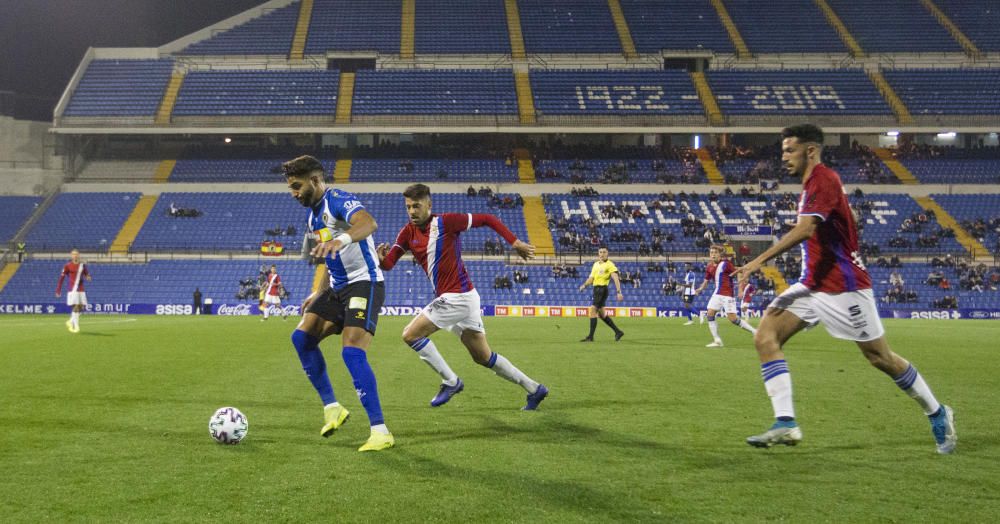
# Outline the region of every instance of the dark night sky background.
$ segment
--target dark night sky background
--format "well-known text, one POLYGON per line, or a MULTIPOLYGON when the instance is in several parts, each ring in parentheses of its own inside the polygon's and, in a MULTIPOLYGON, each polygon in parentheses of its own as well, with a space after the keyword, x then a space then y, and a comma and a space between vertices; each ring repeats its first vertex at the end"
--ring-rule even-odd
POLYGON ((265 0, 0 0, 0 91, 13 91, 18 94, 18 118, 29 116, 36 120, 51 120, 51 111, 88 47, 157 47, 243 11, 262 4, 265 0))

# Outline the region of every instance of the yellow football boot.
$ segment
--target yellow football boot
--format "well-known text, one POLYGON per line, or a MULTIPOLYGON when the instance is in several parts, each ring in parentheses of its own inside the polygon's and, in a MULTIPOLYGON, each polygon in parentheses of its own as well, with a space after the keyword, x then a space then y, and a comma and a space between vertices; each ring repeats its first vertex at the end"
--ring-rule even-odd
POLYGON ((391 433, 385 434, 373 430, 367 442, 358 449, 359 452, 374 451, 379 451, 394 447, 394 438, 391 433))
POLYGON ((320 432, 323 437, 329 437, 348 419, 350 414, 348 410, 339 404, 324 407, 324 412, 325 424, 320 432))

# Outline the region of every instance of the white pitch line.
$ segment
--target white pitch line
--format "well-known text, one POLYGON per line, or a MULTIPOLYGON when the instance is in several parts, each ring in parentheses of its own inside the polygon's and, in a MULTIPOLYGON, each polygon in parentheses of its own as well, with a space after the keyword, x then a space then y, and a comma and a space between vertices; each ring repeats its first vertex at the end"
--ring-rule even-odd
MULTIPOLYGON (((50 322, 44 321, 40 322, 8 322, 0 321, 0 326, 6 327, 9 326, 36 326, 40 324, 43 325, 61 325, 65 323, 65 320, 61 320, 57 322, 50 322)), ((110 320, 97 319, 84 321, 83 325, 104 324, 135 322, 139 320, 131 317, 130 319, 110 320)))

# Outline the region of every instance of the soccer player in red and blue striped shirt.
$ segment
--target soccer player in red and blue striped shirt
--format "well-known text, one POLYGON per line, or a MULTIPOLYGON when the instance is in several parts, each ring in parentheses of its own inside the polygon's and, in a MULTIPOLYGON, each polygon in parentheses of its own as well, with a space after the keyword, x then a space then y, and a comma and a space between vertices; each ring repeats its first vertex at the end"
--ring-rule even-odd
POLYGON ((929 418, 939 454, 953 453, 957 441, 951 408, 939 403, 919 372, 906 360, 891 350, 885 336, 871 288, 871 280, 858 252, 858 238, 855 218, 838 174, 820 162, 824 138, 822 129, 810 124, 803 124, 783 129, 782 159, 789 173, 802 177, 803 189, 799 200, 798 221, 792 230, 754 260, 737 270, 739 281, 745 281, 767 261, 802 243, 802 272, 800 281, 792 285, 771 303, 759 325, 755 340, 766 391, 771 399, 776 421, 767 432, 747 438, 748 444, 757 447, 770 447, 776 444, 795 445, 802 439, 802 432, 795 420, 790 375, 782 349, 783 344, 801 330, 822 323, 831 336, 855 342, 872 365, 891 377, 900 388, 918 403, 929 418))
POLYGON ((494 215, 460 213, 431 214, 430 188, 423 184, 415 184, 408 187, 403 194, 409 221, 400 231, 393 246, 382 243, 377 248, 381 269, 390 270, 405 252, 410 251, 433 285, 436 298, 403 329, 403 340, 441 376, 443 381, 438 393, 431 401, 432 408, 442 405, 464 389, 464 383, 451 369, 428 337, 440 329, 449 330, 459 337, 476 363, 491 369, 502 378, 520 385, 527 393, 527 400, 524 410, 535 410, 548 393, 548 388, 528 377, 503 356, 492 351, 486 339, 480 308, 480 297, 462 260, 459 234, 475 227, 488 226, 503 237, 521 257, 527 260, 534 256, 535 247, 520 240, 494 215))

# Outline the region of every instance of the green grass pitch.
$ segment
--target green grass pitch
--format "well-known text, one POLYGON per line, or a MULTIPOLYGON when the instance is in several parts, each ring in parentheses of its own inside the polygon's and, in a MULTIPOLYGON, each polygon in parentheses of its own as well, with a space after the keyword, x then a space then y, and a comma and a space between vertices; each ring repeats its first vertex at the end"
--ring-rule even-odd
POLYGON ((485 319, 493 348, 553 391, 537 412, 523 413, 524 392, 474 364, 449 332, 434 336, 439 348, 466 383, 466 390, 440 409, 427 406, 438 385, 437 377, 399 338, 406 318, 382 318, 370 357, 396 448, 366 455, 355 451, 368 435, 367 421, 340 357, 339 339, 323 344, 336 394, 354 416, 332 439, 321 439, 322 409, 288 341, 294 321, 202 317, 83 317, 81 334, 68 334, 60 317, 0 317, 0 521, 9 522, 72 521, 423 522, 797 521, 984 522, 1000 519, 999 324, 986 321, 887 321, 893 349, 913 361, 941 400, 955 407, 959 444, 954 456, 937 456, 927 421, 916 404, 867 363, 852 344, 830 338, 822 329, 800 334, 786 347, 804 439, 798 447, 764 450, 747 447, 743 438, 766 429, 772 416, 749 335, 724 322, 720 327, 727 348, 706 350, 707 326, 682 326, 679 319, 622 319, 627 336, 618 344, 601 324, 595 344, 581 344, 586 319, 485 319), (215 409, 230 404, 246 412, 250 423, 248 438, 238 446, 222 446, 209 439, 206 422, 215 409))

